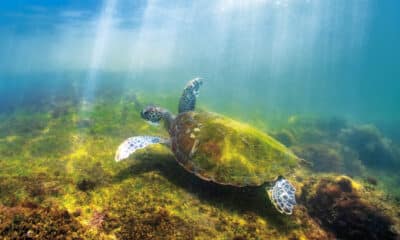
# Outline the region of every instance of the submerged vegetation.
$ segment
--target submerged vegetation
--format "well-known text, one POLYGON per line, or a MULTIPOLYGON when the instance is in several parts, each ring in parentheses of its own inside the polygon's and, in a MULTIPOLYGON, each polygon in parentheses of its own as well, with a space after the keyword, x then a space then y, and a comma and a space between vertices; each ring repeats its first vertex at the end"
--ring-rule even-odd
POLYGON ((176 163, 171 152, 163 146, 156 146, 140 151, 128 160, 118 164, 113 160, 116 147, 124 138, 140 134, 167 136, 163 128, 151 127, 141 120, 138 112, 143 104, 160 101, 167 108, 174 109, 176 98, 152 96, 152 101, 140 94, 130 93, 122 96, 111 87, 106 92, 101 94, 96 102, 79 102, 73 97, 44 101, 39 105, 33 102, 1 116, 0 131, 0 236, 5 239, 236 239, 355 239, 398 239, 400 209, 399 205, 400 193, 386 190, 400 181, 396 175, 381 177, 374 168, 377 162, 384 163, 383 168, 397 167, 399 160, 399 147, 383 136, 376 128, 368 126, 355 126, 338 119, 323 120, 299 118, 270 133, 311 164, 303 172, 299 172, 295 179, 299 203, 292 217, 278 214, 265 196, 264 187, 235 188, 206 182, 187 172, 176 163), (346 177, 334 177, 340 174, 351 175, 355 180, 346 177))
POLYGON ((66 210, 60 210, 56 207, 53 206, 41 207, 33 203, 26 202, 14 207, 8 207, 0 206, 0 235, 4 239, 47 239, 51 240, 56 239, 74 239, 76 240, 85 238, 85 231, 81 224, 66 210))
POLYGON ((398 239, 398 235, 393 231, 394 220, 387 216, 382 209, 379 209, 371 204, 365 193, 361 193, 362 189, 358 189, 350 178, 342 177, 336 178, 328 177, 320 180, 315 183, 310 183, 306 185, 307 191, 304 191, 302 197, 311 216, 316 218, 321 222, 321 226, 333 232, 337 238, 342 239, 398 239))

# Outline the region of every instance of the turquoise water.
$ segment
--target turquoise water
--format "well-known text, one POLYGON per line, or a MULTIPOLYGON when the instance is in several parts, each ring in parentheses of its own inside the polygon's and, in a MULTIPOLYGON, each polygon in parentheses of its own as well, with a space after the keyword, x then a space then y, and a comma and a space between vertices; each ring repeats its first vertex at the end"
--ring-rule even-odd
MULTIPOLYGON (((81 135, 88 149, 101 137, 103 153, 97 153, 89 161, 101 163, 107 174, 114 177, 121 167, 111 163, 116 144, 131 134, 166 134, 162 128, 155 128, 142 124, 138 114, 141 106, 152 103, 166 107, 176 113, 178 100, 187 81, 195 77, 202 77, 204 81, 197 107, 202 110, 217 112, 251 125, 274 136, 297 154, 314 163, 313 173, 332 172, 353 177, 363 184, 376 176, 379 188, 375 189, 389 195, 387 203, 394 207, 400 199, 398 170, 400 165, 400 52, 399 1, 347 0, 328 1, 320 0, 269 0, 165 1, 150 0, 58 1, 17 0, 0 3, 0 146, 2 187, 8 184, 8 177, 18 182, 21 176, 33 176, 50 166, 60 164, 70 171, 60 183, 71 187, 55 196, 46 196, 33 201, 41 207, 54 198, 58 205, 72 214, 76 209, 79 192, 71 189, 82 180, 77 169, 92 169, 92 165, 75 167, 74 157, 81 150, 75 142, 64 139, 73 150, 59 149, 47 142, 39 155, 34 155, 35 144, 47 138, 58 139, 81 135), (27 159, 37 162, 29 173, 25 168, 27 159), (8 169, 20 169, 13 174, 8 169)), ((215 239, 228 239, 242 236, 246 239, 257 239, 257 234, 252 235, 248 227, 233 235, 234 224, 224 230, 208 230, 215 239)), ((171 214, 178 216, 186 223, 201 225, 210 218, 175 209, 171 204, 171 214), (186 220, 192 214, 194 219, 186 220)), ((229 209, 226 222, 240 221, 234 217, 237 213, 234 190, 225 204, 229 209)), ((196 201, 195 190, 207 191, 196 182, 194 186, 176 184, 183 194, 193 194, 188 202, 196 201)), ((6 197, 1 197, 0 205, 16 206, 27 197, 16 186, 15 202, 6 197)), ((121 239, 130 239, 114 228, 106 234, 98 230, 105 239, 113 234, 121 239)), ((106 207, 94 196, 85 206, 97 205, 99 215, 106 207)), ((91 216, 87 213, 77 217, 77 221, 85 227, 91 216)), ((390 214, 398 228, 398 209, 387 207, 393 210, 390 214)), ((199 201, 219 201, 219 197, 207 199, 213 193, 205 193, 199 201)), ((259 233, 258 239, 283 237, 278 235, 259 233)), ((101 195, 102 187, 90 188, 94 194, 101 195)), ((205 229, 192 230, 200 240, 204 236, 199 233, 205 229)), ((327 226, 339 237, 342 230, 327 226)), ((7 195, 7 191, 0 187, 0 195, 7 195)), ((171 232, 168 239, 180 238, 171 232)), ((0 225, 0 233, 10 237, 0 225)), ((106 185, 114 190, 112 183, 111 179, 106 185)), ((115 209, 109 213, 119 216, 115 209)), ((219 210, 220 205, 210 204, 219 210)), ((131 239, 142 239, 137 235, 131 239)))
POLYGON ((95 81, 102 73, 115 74, 115 84, 121 81, 134 82, 138 89, 143 85, 167 92, 179 88, 187 80, 195 76, 201 76, 207 79, 207 89, 202 93, 206 104, 218 110, 239 108, 241 112, 250 105, 269 116, 273 112, 339 115, 363 121, 389 122, 394 125, 399 121, 398 103, 400 99, 398 79, 400 75, 399 64, 396 58, 400 50, 397 43, 400 36, 396 1, 377 2, 373 1, 262 1, 247 2, 237 1, 195 2, 179 1, 104 1, 89 1, 82 3, 63 1, 15 1, 1 4, 1 68, 2 80, 38 78, 39 82, 49 78, 42 74, 51 74, 52 81, 70 81, 67 77, 77 72, 81 73, 80 80, 89 82, 87 88, 95 87, 95 81))

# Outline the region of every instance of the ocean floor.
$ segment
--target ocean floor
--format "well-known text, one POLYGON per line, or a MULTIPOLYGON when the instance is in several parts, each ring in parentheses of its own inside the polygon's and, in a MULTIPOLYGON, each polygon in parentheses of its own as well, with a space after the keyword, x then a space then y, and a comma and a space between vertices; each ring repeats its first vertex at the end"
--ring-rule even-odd
MULTIPOLYGON (((298 205, 292 216, 285 216, 278 213, 264 194, 264 187, 233 188, 206 182, 187 172, 177 164, 171 152, 165 146, 156 146, 140 151, 128 159, 119 163, 114 161, 114 154, 119 144, 128 137, 136 135, 154 135, 167 136, 167 132, 161 127, 151 126, 142 120, 139 113, 144 103, 149 103, 149 96, 134 93, 110 97, 106 93, 95 101, 81 101, 71 98, 57 98, 11 109, 0 116, 0 239, 230 239, 234 240, 261 239, 399 239, 400 225, 400 146, 388 139, 373 125, 354 125, 337 118, 323 119, 313 117, 295 116, 285 119, 279 127, 271 129, 263 129, 286 145, 309 163, 288 178, 295 184, 298 205)), ((166 96, 152 97, 152 102, 158 102, 169 108, 176 109, 177 98, 166 96)))

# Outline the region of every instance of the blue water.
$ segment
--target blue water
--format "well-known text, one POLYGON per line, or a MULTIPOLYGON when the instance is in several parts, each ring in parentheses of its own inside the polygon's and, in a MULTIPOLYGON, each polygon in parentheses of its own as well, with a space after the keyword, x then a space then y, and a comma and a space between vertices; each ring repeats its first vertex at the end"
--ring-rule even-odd
POLYGON ((102 73, 117 73, 116 85, 121 80, 136 79, 159 90, 171 91, 193 76, 201 76, 207 79, 206 104, 218 110, 225 108, 245 110, 252 106, 262 112, 294 114, 300 113, 337 115, 349 117, 357 120, 398 123, 400 119, 398 108, 400 84, 399 50, 400 29, 397 25, 400 19, 398 12, 399 3, 395 1, 262 1, 204 1, 198 2, 176 1, 128 1, 114 0, 77 2, 71 1, 9 1, 1 3, 0 22, 0 72, 2 81, 35 78, 43 80, 50 74, 53 81, 68 80, 70 73, 83 72, 81 78, 87 82, 87 96, 95 85, 96 78, 100 78, 102 73))
MULTIPOLYGON (((68 1, 64 0, 15 0, 0 2, 0 119, 6 119, 21 110, 46 111, 64 99, 72 99, 83 105, 87 102, 116 101, 133 91, 149 103, 152 96, 157 96, 157 101, 163 98, 177 100, 185 83, 190 79, 200 76, 204 81, 198 105, 202 109, 218 112, 253 125, 263 130, 274 131, 294 119, 305 118, 338 119, 348 122, 353 126, 368 124, 377 128, 379 147, 375 154, 390 152, 390 165, 400 155, 400 1, 392 0, 375 1, 371 0, 219 0, 212 1, 108 0, 68 1)), ((387 181, 390 189, 400 182, 399 178, 387 181)), ((331 142, 345 144, 343 139, 335 139, 331 142)), ((368 146, 362 150, 370 151, 368 143, 360 143, 368 146)))

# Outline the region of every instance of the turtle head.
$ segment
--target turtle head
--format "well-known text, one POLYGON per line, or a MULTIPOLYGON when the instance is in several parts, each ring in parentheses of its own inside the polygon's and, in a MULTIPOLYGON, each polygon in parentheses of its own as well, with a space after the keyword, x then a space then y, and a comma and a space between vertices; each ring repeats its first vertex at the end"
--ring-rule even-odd
POLYGON ((159 107, 152 105, 147 105, 141 112, 141 117, 148 122, 152 124, 157 124, 162 120, 165 113, 165 110, 159 107))

